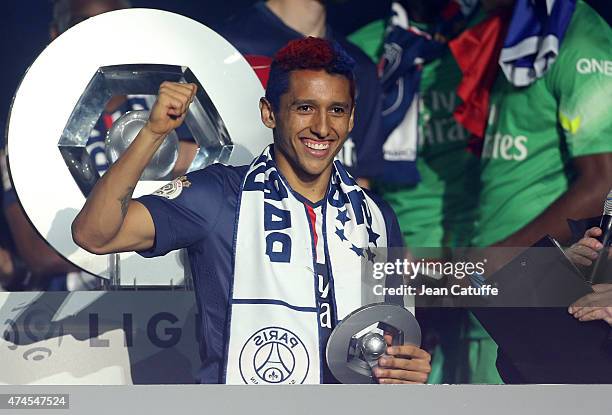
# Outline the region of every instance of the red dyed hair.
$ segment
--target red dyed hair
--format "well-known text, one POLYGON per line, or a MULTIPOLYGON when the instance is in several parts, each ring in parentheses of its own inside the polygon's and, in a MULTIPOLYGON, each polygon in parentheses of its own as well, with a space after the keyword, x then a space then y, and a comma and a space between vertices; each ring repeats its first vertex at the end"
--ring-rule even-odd
POLYGON ((343 76, 349 80, 351 97, 354 103, 355 89, 355 83, 353 71, 355 60, 336 42, 314 37, 309 37, 292 41, 276 53, 271 65, 270 74, 266 90, 266 97, 274 109, 278 107, 281 95, 287 92, 289 85, 289 74, 296 70, 324 70, 329 73, 343 76))

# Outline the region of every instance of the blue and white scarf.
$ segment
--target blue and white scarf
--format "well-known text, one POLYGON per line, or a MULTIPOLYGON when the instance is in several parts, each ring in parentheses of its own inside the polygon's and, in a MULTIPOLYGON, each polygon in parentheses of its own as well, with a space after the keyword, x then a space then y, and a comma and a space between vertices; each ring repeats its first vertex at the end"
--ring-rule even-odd
POLYGON ((419 113, 421 72, 423 65, 440 57, 447 49, 446 41, 456 35, 457 27, 461 27, 475 12, 478 6, 478 0, 452 0, 446 6, 447 13, 441 13, 439 20, 433 27, 430 33, 421 30, 410 23, 407 11, 399 2, 392 2, 392 15, 384 41, 384 52, 380 64, 383 99, 383 135, 387 138, 383 146, 383 173, 380 178, 383 182, 407 185, 414 185, 420 181, 420 175, 416 166, 416 161, 419 138, 419 113))
POLYGON ((575 9, 576 0, 517 0, 514 7, 513 14, 503 48, 500 55, 499 63, 508 81, 518 87, 526 86, 543 76, 553 63, 558 55, 560 46, 575 9))
MULTIPOLYGON (((234 272, 225 378, 227 384, 316 384, 322 381, 322 372, 319 312, 317 305, 317 283, 315 243, 303 197, 293 192, 277 169, 271 154, 271 145, 251 165, 242 185, 235 239, 234 272)), ((372 199, 368 197, 338 161, 334 161, 329 189, 322 206, 323 234, 317 236, 324 239, 325 261, 335 297, 331 302, 335 307, 335 316, 340 320, 362 305, 361 279, 362 263, 373 260, 373 248, 388 246, 384 215, 372 199)))

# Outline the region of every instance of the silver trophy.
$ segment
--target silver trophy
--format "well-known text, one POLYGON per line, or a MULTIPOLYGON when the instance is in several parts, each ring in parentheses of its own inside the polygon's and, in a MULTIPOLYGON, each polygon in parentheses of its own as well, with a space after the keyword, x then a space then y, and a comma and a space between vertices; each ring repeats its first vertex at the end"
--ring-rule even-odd
POLYGON ((372 371, 377 365, 378 359, 385 354, 387 346, 383 333, 392 335, 392 345, 412 344, 420 347, 421 339, 421 332, 419 324, 411 312, 399 305, 384 303, 377 303, 364 306, 345 317, 333 331, 329 338, 326 350, 326 357, 329 368, 334 377, 339 381, 346 384, 367 384, 375 382, 372 371))
MULTIPOLYGON (((179 285, 189 276, 180 252, 172 252, 162 257, 146 259, 133 252, 109 255, 93 255, 78 247, 72 240, 70 226, 92 188, 100 177, 87 144, 90 135, 110 99, 119 96, 140 95, 154 98, 162 81, 197 83, 198 90, 184 123, 199 148, 188 172, 216 162, 237 165, 247 164, 271 142, 271 133, 261 122, 257 104, 264 91, 253 70, 239 52, 218 34, 194 20, 165 11, 145 9, 127 9, 105 13, 83 21, 61 35, 42 52, 26 73, 13 100, 7 132, 10 175, 21 204, 34 227, 60 255, 81 269, 119 285, 179 285), (147 33, 147 41, 142 41, 142 33, 147 33), (32 122, 32 114, 36 114, 36 122, 32 122)), ((176 160, 176 140, 170 138, 139 181, 133 197, 149 194, 168 184, 169 174, 176 160)), ((142 124, 143 114, 127 114, 116 121, 107 138, 106 152, 112 162, 118 157, 142 124)))
MULTIPOLYGON (((116 120, 108 131, 105 140, 105 152, 110 163, 112 164, 124 153, 148 120, 150 111, 144 110, 136 110, 125 113, 116 120)), ((141 177, 142 180, 158 180, 171 179, 171 173, 178 157, 179 147, 179 139, 174 129, 164 140, 145 169, 141 177)))

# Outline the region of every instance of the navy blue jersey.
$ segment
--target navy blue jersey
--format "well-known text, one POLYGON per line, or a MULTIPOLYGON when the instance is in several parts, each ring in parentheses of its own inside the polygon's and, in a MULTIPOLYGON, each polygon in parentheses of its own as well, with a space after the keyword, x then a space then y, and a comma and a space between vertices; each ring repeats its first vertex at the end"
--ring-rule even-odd
MULTIPOLYGON (((149 210, 155 224, 155 241, 152 249, 139 253, 146 257, 163 255, 174 249, 187 248, 200 318, 200 352, 202 363, 200 378, 201 383, 220 383, 223 377, 224 355, 227 336, 227 319, 230 306, 232 281, 234 272, 235 239, 240 188, 248 170, 248 166, 233 167, 216 164, 201 170, 195 171, 178 180, 181 184, 167 187, 164 196, 150 195, 137 199, 149 210)), ((388 247, 402 247, 402 237, 394 213, 386 203, 368 193, 376 202, 384 216, 388 238, 388 247)), ((317 216, 316 203, 308 211, 317 216)), ((316 229, 317 220, 314 216, 310 224, 316 229)))
MULTIPOLYGON (((357 96, 356 103, 355 126, 338 157, 354 177, 373 177, 381 173, 383 158, 382 148, 384 141, 381 132, 381 116, 382 112, 381 91, 374 64, 360 49, 343 38, 334 35, 330 27, 326 28, 326 38, 336 40, 356 61, 355 75, 357 96)), ((237 14, 216 29, 223 36, 245 56, 260 56, 271 57, 291 40, 302 38, 304 36, 283 23, 263 2, 259 2, 237 14)))

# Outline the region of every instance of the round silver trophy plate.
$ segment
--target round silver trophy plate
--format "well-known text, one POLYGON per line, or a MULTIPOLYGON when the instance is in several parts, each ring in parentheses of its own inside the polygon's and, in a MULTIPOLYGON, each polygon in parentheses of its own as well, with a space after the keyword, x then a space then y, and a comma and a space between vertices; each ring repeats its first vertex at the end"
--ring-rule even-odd
POLYGON ((382 331, 392 334, 392 345, 411 344, 421 346, 421 332, 420 327, 416 319, 410 311, 398 305, 385 303, 378 303, 365 306, 355 311, 344 318, 331 334, 326 349, 326 359, 331 372, 336 379, 345 384, 368 384, 374 382, 372 370, 376 365, 378 360, 386 351, 386 344, 382 331))
MULTIPOLYGON (((103 278, 120 273, 121 285, 178 285, 184 279, 185 272, 179 252, 172 252, 162 258, 146 259, 132 252, 109 256, 89 254, 74 243, 71 236, 71 224, 99 176, 89 152, 87 141, 106 104, 114 96, 141 95, 154 98, 162 81, 191 82, 198 84, 198 91, 184 122, 199 148, 189 172, 217 162, 233 165, 249 164, 271 141, 271 133, 260 121, 258 102, 264 91, 254 72, 239 52, 218 34, 194 20, 162 10, 128 9, 106 13, 85 20, 61 35, 42 52, 26 73, 14 97, 8 127, 8 147, 10 175, 21 204, 34 227, 62 256, 85 271, 103 278), (146 32, 146 42, 139 41, 146 32), (36 114, 36 122, 32 123, 32 114, 36 114)), ((168 146, 150 166, 133 193, 133 197, 151 193, 167 184, 167 172, 175 160, 176 144, 169 141, 168 146)), ((120 153, 123 137, 110 144, 111 162, 120 153)), ((123 119, 125 127, 130 127, 129 119, 123 119)))
MULTIPOLYGON (((105 150, 108 160, 112 164, 126 151, 128 147, 146 123, 149 117, 149 111, 145 110, 128 111, 117 119, 107 133, 105 141, 105 150)), ((141 176, 141 180, 164 180, 169 176, 178 158, 179 142, 176 132, 172 131, 164 140, 141 176)))

